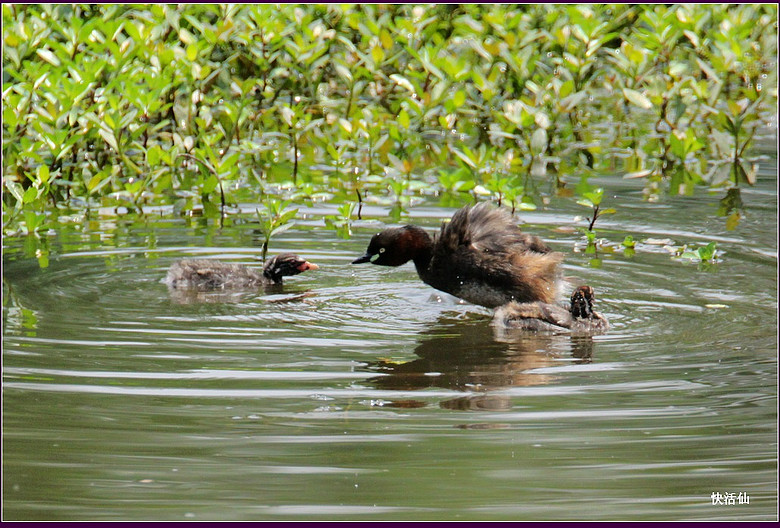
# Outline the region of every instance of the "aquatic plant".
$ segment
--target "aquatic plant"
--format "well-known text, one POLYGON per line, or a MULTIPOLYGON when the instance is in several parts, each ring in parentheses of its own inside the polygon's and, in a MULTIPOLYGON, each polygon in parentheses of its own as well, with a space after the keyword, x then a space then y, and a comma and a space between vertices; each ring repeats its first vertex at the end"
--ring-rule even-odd
MULTIPOLYGON (((235 214, 237 201, 327 200, 337 207, 356 202, 360 218, 366 200, 389 204, 393 218, 402 216, 419 200, 439 196, 445 206, 458 204, 465 193, 486 197, 516 209, 534 209, 553 196, 590 201, 593 212, 589 233, 603 208, 570 186, 595 174, 614 174, 643 181, 647 200, 662 200, 664 194, 695 193, 698 188, 724 190, 719 211, 729 229, 737 228, 744 212, 740 188, 755 184, 759 159, 752 147, 776 112, 776 5, 668 5, 216 5, 3 4, 3 230, 6 235, 44 232, 58 224, 59 213, 125 206, 143 213, 145 206, 174 204, 177 210, 199 210, 210 219, 235 214)), ((343 231, 341 221, 328 224, 343 231)))

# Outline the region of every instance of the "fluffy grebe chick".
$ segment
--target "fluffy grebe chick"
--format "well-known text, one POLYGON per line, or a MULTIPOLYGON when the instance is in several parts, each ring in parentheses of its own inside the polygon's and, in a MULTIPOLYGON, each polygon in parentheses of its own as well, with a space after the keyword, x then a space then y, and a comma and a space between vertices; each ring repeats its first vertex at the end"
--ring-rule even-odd
POLYGON ((595 295, 592 287, 586 285, 576 288, 571 296, 569 309, 559 305, 540 302, 526 303, 512 302, 498 308, 494 315, 493 324, 503 328, 518 329, 538 332, 584 334, 591 335, 605 333, 609 327, 608 320, 600 313, 593 310, 595 295))
POLYGON ((295 254, 285 253, 273 257, 268 260, 261 271, 236 263, 226 263, 218 261, 205 259, 184 259, 173 264, 168 271, 164 282, 174 289, 192 289, 200 291, 207 291, 223 289, 247 289, 282 284, 284 276, 296 275, 304 271, 318 269, 317 265, 307 261, 295 254))

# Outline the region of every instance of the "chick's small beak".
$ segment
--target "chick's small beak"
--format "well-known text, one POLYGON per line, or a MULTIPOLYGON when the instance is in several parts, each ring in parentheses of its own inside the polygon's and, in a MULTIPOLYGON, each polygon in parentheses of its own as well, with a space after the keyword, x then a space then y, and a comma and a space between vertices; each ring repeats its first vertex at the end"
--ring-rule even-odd
POLYGON ((304 262, 296 267, 300 271, 315 270, 319 269, 319 265, 306 261, 304 261, 304 262))
POLYGON ((373 255, 372 255, 368 253, 351 262, 351 264, 358 264, 368 262, 370 262, 373 255))

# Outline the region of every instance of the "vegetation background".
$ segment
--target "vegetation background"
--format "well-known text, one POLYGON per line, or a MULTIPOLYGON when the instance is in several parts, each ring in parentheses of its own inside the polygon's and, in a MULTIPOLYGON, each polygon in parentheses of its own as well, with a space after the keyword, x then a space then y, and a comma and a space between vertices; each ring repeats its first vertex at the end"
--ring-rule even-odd
POLYGON ((6 236, 46 234, 62 225, 85 226, 98 207, 140 215, 159 205, 171 214, 200 214, 223 221, 240 214, 237 202, 255 203, 267 241, 294 218, 294 205, 328 202, 338 209, 325 223, 345 236, 366 202, 384 204, 396 220, 418 201, 436 200, 444 206, 461 205, 479 196, 518 209, 542 207, 553 195, 568 197, 591 209, 589 236, 598 217, 615 209, 601 206, 603 191, 588 182, 594 174, 642 179, 647 200, 704 189, 722 194, 719 212, 731 230, 737 227, 743 210, 740 188, 755 182, 759 157, 751 147, 769 124, 777 129, 777 4, 583 5, 151 5, 3 4, 3 231, 6 236))

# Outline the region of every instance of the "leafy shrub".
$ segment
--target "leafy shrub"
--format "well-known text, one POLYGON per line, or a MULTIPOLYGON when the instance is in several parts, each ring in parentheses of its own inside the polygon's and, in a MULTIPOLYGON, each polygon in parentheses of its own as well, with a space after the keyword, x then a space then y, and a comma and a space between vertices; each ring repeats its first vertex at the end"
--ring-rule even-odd
MULTIPOLYGON (((3 4, 3 227, 6 234, 33 232, 55 224, 59 209, 174 204, 180 211, 201 207, 206 215, 223 216, 229 205, 247 197, 262 202, 326 200, 341 204, 369 201, 391 204, 395 215, 401 214, 416 195, 441 196, 445 206, 464 194, 482 194, 517 208, 535 208, 545 193, 574 194, 567 185, 598 170, 644 180, 647 199, 657 199, 660 192, 691 193, 699 186, 727 189, 720 212, 731 229, 737 226, 741 208, 739 186, 755 184, 757 161, 749 149, 757 133, 776 111, 776 6, 772 5, 233 5, 93 5, 3 4)), ((328 224, 344 230, 355 207, 341 207, 342 219, 328 224)))

